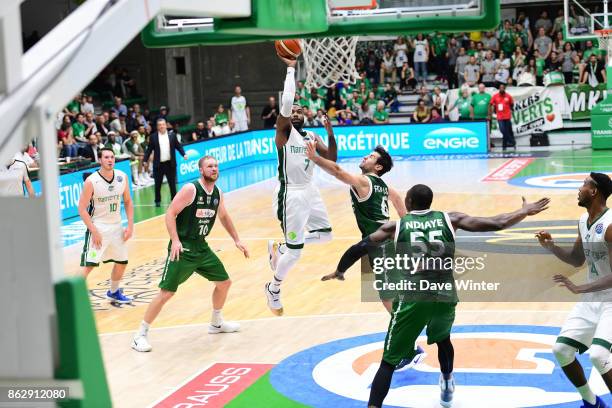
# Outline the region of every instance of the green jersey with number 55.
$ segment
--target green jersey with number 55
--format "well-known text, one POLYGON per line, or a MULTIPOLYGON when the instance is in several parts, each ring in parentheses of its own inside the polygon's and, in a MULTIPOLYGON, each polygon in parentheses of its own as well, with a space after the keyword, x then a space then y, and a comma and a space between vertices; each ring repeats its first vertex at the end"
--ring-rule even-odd
POLYGON ((370 185, 369 193, 367 197, 360 198, 352 187, 350 189, 353 211, 359 228, 362 234, 362 238, 376 231, 380 226, 389 221, 389 206, 388 202, 389 194, 389 189, 385 182, 378 176, 371 174, 367 174, 366 176, 370 185))
POLYGON ((220 191, 216 185, 211 192, 207 192, 201 184, 199 180, 192 182, 196 189, 196 193, 193 202, 182 210, 178 215, 176 219, 177 232, 181 242, 185 241, 196 242, 205 242, 205 238, 212 229, 215 222, 220 201, 221 196, 220 191))
MULTIPOLYGON (((455 234, 449 216, 444 212, 430 210, 412 211, 401 218, 396 225, 396 233, 395 237, 396 249, 399 254, 407 254, 412 257, 418 257, 422 256, 427 259, 437 258, 440 259, 451 259, 454 257, 455 245, 455 234)), ((424 265, 426 270, 435 270, 439 268, 431 268, 424 265)), ((432 262, 431 265, 436 265, 436 262, 432 262)))
POLYGON ((407 270, 403 271, 408 277, 415 280, 417 291, 407 291, 403 300, 416 301, 441 301, 454 302, 458 301, 453 273, 455 246, 455 233, 447 213, 429 210, 413 211, 401 218, 396 225, 396 254, 403 258, 406 254, 411 260, 407 270), (426 289, 421 286, 423 282, 427 283, 426 289))
POLYGON ((279 164, 278 173, 281 184, 285 184, 291 186, 305 186, 311 183, 313 177, 314 165, 307 157, 306 152, 306 143, 315 140, 315 133, 308 131, 304 131, 300 132, 292 127, 287 141, 283 148, 279 150, 278 155, 279 164))
POLYGON ((87 177, 87 181, 91 182, 93 189, 93 193, 88 210, 94 224, 121 224, 121 202, 128 180, 126 174, 119 170, 114 170, 112 178, 107 180, 97 171, 87 177))

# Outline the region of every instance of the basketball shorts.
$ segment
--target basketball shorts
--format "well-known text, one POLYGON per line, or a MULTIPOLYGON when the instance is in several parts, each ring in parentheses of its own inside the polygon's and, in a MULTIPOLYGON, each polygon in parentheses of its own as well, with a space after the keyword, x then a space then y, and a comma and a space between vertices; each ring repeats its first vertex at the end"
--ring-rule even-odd
POLYGON ((279 184, 275 192, 273 204, 274 210, 280 222, 284 234, 287 247, 295 249, 303 248, 305 235, 306 231, 311 232, 331 232, 331 227, 326 208, 319 191, 313 184, 298 188, 279 184))
POLYGON ((248 129, 248 124, 247 120, 242 120, 244 121, 236 121, 234 127, 233 131, 236 132, 247 131, 248 129))
POLYGON ((94 223, 97 229, 100 233, 102 237, 102 244, 100 248, 94 248, 92 240, 92 234, 87 230, 85 236, 85 241, 81 257, 81 266, 98 266, 100 262, 112 262, 120 264, 128 264, 128 258, 127 244, 123 239, 123 234, 124 230, 121 224, 110 224, 94 223))
POLYGON ((455 318, 455 311, 456 303, 436 302, 403 302, 397 299, 394 303, 393 313, 389 325, 384 345, 383 360, 392 365, 397 365, 403 358, 412 359, 415 354, 414 345, 422 330, 426 327, 427 343, 432 344, 443 340, 450 336, 451 331, 455 318))
POLYGON ((179 285, 186 281, 194 272, 210 281, 224 281, 230 279, 221 261, 205 242, 192 243, 182 242, 183 246, 183 252, 179 254, 179 259, 174 261, 170 261, 170 254, 171 242, 168 246, 168 253, 159 287, 167 291, 176 292, 179 285))
POLYGON ((566 320, 556 341, 576 348, 580 354, 584 353, 591 345, 596 344, 600 345, 608 349, 612 349, 612 302, 579 302, 575 306, 566 320))

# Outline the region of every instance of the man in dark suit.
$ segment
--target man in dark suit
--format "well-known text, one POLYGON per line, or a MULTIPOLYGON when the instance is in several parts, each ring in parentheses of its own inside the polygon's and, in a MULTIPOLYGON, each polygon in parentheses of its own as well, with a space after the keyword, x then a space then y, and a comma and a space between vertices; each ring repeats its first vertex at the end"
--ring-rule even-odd
POLYGON ((97 135, 91 134, 88 138, 88 144, 84 146, 79 149, 79 153, 82 157, 90 159, 92 162, 97 163, 99 159, 99 141, 97 135))
POLYGON ((168 130, 166 120, 160 117, 156 122, 157 128, 157 132, 152 133, 144 157, 144 162, 147 163, 152 152, 154 152, 154 157, 153 170, 155 185, 155 203, 156 207, 160 207, 161 203, 161 186, 164 175, 166 176, 172 199, 176 194, 176 167, 175 150, 181 153, 185 160, 187 159, 184 149, 174 133, 168 130))

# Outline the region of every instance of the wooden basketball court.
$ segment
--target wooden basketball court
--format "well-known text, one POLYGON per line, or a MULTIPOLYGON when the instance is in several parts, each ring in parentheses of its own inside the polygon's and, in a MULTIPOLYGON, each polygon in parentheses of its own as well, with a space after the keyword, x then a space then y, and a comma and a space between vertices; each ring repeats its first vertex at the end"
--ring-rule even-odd
MULTIPOLYGON (((334 270, 340 256, 347 247, 359 240, 359 233, 354 220, 347 187, 317 169, 317 179, 332 223, 334 238, 331 243, 305 247, 300 260, 283 285, 281 294, 286 316, 274 318, 268 310, 263 291, 264 284, 271 278, 266 247, 267 239, 281 239, 280 227, 272 211, 272 198, 276 181, 271 179, 225 194, 226 205, 243 241, 249 246, 251 257, 245 260, 218 222, 208 240, 224 263, 233 282, 224 312, 225 319, 241 321, 240 333, 209 335, 207 329, 211 311, 210 297, 213 285, 196 275, 182 285, 152 327, 149 338, 154 350, 149 353, 137 353, 130 348, 131 339, 143 316, 147 303, 155 294, 165 259, 168 238, 162 215, 138 222, 129 245, 130 260, 123 284, 126 294, 136 296, 134 304, 121 307, 110 306, 102 297, 107 288, 111 267, 106 265, 94 271, 88 281, 113 401, 116 407, 149 406, 197 373, 216 362, 264 363, 275 364, 300 351, 329 341, 386 331, 389 319, 381 304, 361 302, 359 269, 355 266, 348 272, 346 281, 321 282, 319 277, 334 270)), ((393 169, 384 179, 403 193, 415 183, 429 184, 434 192, 433 208, 448 211, 459 211, 474 215, 492 215, 517 209, 521 204, 521 195, 532 201, 545 196, 552 198, 550 209, 528 221, 553 222, 560 220, 577 221, 583 210, 577 206, 577 189, 528 187, 501 181, 480 181, 508 162, 509 158, 413 161, 398 158, 393 169)), ((473 303, 459 304, 456 325, 521 325, 560 326, 572 303, 473 303)), ((596 156, 588 149, 532 159, 515 177, 592 171, 611 171, 610 156, 596 156)), ((66 271, 78 274, 78 261, 81 247, 77 245, 66 249, 66 271)), ((437 365, 434 347, 425 363, 437 365)), ((345 168, 357 171, 357 161, 342 163, 345 168)), ((576 231, 569 229, 564 234, 570 240, 576 231)), ((583 281, 583 272, 577 272, 574 280, 583 281)), ((456 407, 467 407, 458 396, 456 407)), ((551 256, 550 265, 558 265, 551 256)), ((432 404, 437 400, 432 394, 432 404)))

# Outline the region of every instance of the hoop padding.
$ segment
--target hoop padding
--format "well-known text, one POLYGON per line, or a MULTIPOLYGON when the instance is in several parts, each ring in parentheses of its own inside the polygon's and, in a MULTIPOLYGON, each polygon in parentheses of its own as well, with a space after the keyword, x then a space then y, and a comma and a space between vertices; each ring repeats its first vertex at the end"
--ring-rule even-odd
POLYGON ((303 53, 306 70, 306 88, 326 86, 324 87, 330 87, 339 82, 346 84, 354 84, 359 77, 355 67, 356 59, 355 53, 358 37, 354 36, 352 37, 320 38, 308 39, 303 40, 303 53))

